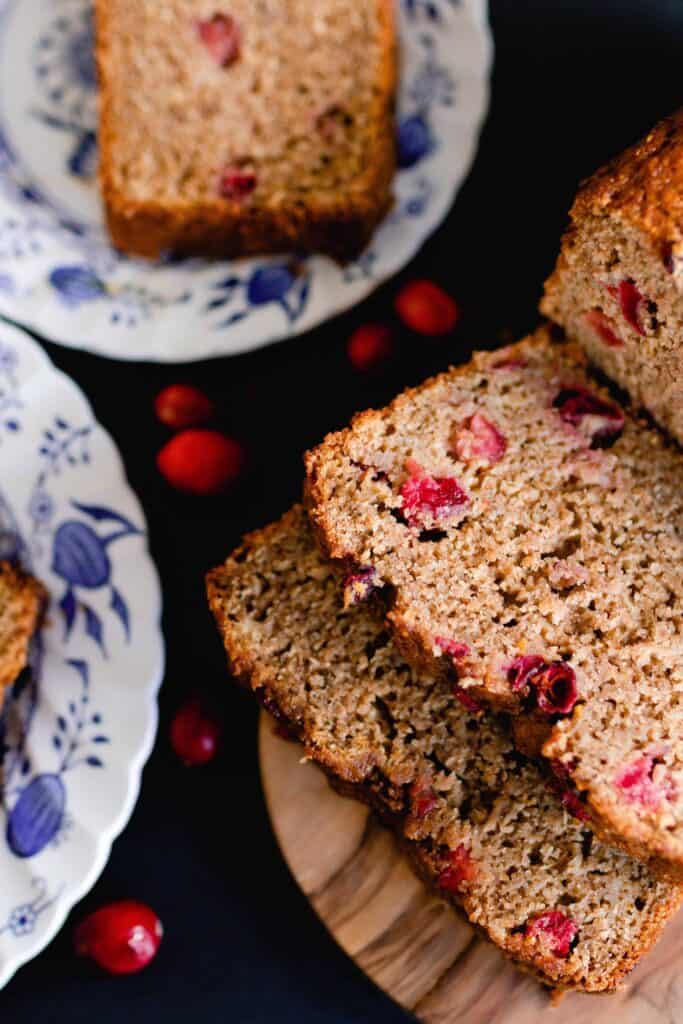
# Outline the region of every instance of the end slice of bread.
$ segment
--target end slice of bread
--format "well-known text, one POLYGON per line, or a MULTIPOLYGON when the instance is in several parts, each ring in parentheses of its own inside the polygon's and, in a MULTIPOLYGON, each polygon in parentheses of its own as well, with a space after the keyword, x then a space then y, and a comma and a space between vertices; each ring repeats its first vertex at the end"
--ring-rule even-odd
POLYGON ((571 224, 563 239, 558 265, 546 284, 541 311, 564 327, 568 335, 583 346, 593 362, 629 393, 634 404, 645 407, 668 430, 683 443, 683 207, 683 109, 656 126, 646 137, 609 163, 581 186, 570 214, 571 224))
POLYGON ((130 254, 154 257, 167 250, 223 257, 275 251, 322 252, 343 260, 357 255, 391 205, 391 184, 395 167, 393 108, 396 84, 396 35, 392 0, 275 0, 266 4, 232 0, 223 9, 203 0, 96 0, 97 52, 100 86, 100 182, 113 243, 130 254))
POLYGON ((297 507, 276 524, 254 534, 207 579, 208 599, 224 641, 232 673, 303 743, 307 757, 324 769, 341 790, 373 805, 399 834, 423 877, 457 907, 507 955, 548 985, 594 991, 611 990, 652 944, 681 899, 681 886, 658 878, 644 865, 599 843, 584 824, 569 815, 533 765, 517 754, 500 725, 463 707, 452 684, 420 677, 398 656, 381 625, 364 604, 344 608, 333 573, 316 548, 305 514, 297 507))

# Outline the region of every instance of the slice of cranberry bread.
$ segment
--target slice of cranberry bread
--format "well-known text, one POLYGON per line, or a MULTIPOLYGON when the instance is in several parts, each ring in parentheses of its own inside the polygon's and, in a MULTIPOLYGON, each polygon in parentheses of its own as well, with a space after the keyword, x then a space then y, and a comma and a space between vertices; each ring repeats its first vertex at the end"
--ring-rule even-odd
POLYGON ((589 808, 604 835, 618 837, 639 857, 658 856, 683 869, 683 659, 683 456, 658 430, 629 416, 589 375, 579 347, 553 341, 545 330, 507 350, 476 355, 471 363, 403 394, 384 410, 365 412, 306 456, 308 510, 323 550, 344 572, 348 601, 376 593, 385 599, 388 628, 408 662, 432 675, 447 672, 457 677, 460 697, 470 708, 482 704, 515 714, 520 748, 563 762, 562 772, 587 794, 589 808), (621 785, 622 773, 655 750, 672 782, 660 801, 635 799, 621 785))
POLYGON ((318 552, 303 510, 295 508, 279 522, 251 536, 223 565, 207 575, 208 597, 226 647, 231 671, 304 745, 307 757, 325 769, 335 782, 389 816, 424 876, 509 956, 549 985, 599 991, 612 989, 654 941, 681 898, 682 886, 656 878, 646 866, 597 842, 583 823, 569 816, 534 766, 514 751, 509 738, 496 722, 464 709, 449 682, 422 679, 398 657, 379 621, 364 604, 345 608, 331 569, 318 552))
POLYGON ((29 643, 37 628, 44 606, 46 597, 44 589, 38 581, 6 562, 0 562, 0 706, 4 700, 7 692, 27 663, 29 643))
POLYGON ((634 403, 643 406, 679 440, 683 439, 683 110, 656 126, 641 142, 626 151, 582 185, 570 214, 572 223, 564 238, 557 267, 547 283, 540 309, 563 326, 572 339, 580 342, 597 365, 629 392, 634 403))
POLYGON ((97 48, 100 85, 100 182, 113 243, 126 252, 154 258, 167 249, 221 256, 288 250, 324 252, 343 260, 358 254, 390 206, 395 157, 393 115, 396 69, 396 43, 392 0, 271 0, 267 3, 230 0, 96 0, 97 48))

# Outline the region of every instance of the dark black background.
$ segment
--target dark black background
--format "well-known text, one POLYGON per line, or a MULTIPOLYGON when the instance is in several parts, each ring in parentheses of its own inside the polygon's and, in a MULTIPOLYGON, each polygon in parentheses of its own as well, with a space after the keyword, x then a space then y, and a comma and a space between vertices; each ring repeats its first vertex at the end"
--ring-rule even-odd
POLYGON ((301 338, 237 358, 174 367, 109 361, 47 345, 51 357, 85 389, 99 420, 113 434, 148 517, 153 552, 163 580, 167 658, 159 734, 134 815, 93 892, 77 907, 53 944, 14 978, 0 998, 5 1020, 79 1022, 236 1022, 397 1022, 408 1019, 368 982, 328 936, 287 872, 270 831, 259 782, 256 751, 256 711, 246 696, 226 684, 222 652, 204 603, 202 573, 228 553, 243 532, 277 517, 300 495, 301 452, 362 407, 383 402, 396 390, 465 357, 472 346, 491 347, 534 326, 541 283, 552 265, 576 182, 681 102, 682 0, 491 0, 491 18, 496 47, 491 107, 476 162, 449 218, 399 280, 389 283, 359 308, 301 338), (170 491, 155 471, 155 454, 167 436, 153 417, 152 400, 160 387, 180 380, 199 384, 222 404, 225 429, 248 445, 251 469, 238 489, 222 500, 190 500, 170 491), (350 330, 361 321, 392 318, 392 300, 400 280, 416 275, 431 277, 445 285, 462 303, 463 318, 453 338, 433 343, 402 332, 396 362, 375 376, 360 377, 349 369, 344 349, 350 330), (157 960, 141 975, 115 980, 101 975, 73 956, 71 942, 74 921, 103 901, 130 896, 151 903, 165 923, 166 935, 157 960), (198 687, 214 693, 226 717, 230 737, 219 759, 203 771, 183 769, 168 749, 168 719, 183 694, 198 687))

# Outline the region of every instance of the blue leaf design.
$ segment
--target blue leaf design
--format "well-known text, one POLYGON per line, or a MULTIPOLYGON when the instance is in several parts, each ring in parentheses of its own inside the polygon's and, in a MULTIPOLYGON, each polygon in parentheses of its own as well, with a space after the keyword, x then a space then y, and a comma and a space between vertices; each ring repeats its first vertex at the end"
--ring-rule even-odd
POLYGON ((89 755, 85 760, 85 763, 92 767, 104 767, 102 760, 100 758, 93 755, 89 755))
POLYGON ((109 743, 110 741, 108 737, 103 735, 98 735, 92 738, 93 743, 101 744, 104 743, 109 743))
POLYGON ((103 637, 103 628, 102 623, 98 615, 88 605, 83 605, 86 618, 86 634, 92 638, 97 644, 103 653, 106 654, 103 637))
POLYGON ((102 716, 98 713, 96 713, 92 715, 91 722, 94 724, 100 724, 102 720, 102 716))
POLYGON ((227 298, 218 298, 220 299, 215 299, 208 303, 206 307, 206 311, 212 311, 224 307, 228 303, 229 299, 227 298))
POLYGON ((73 507, 97 521, 113 520, 128 528, 131 532, 140 533, 140 529, 134 525, 131 521, 122 515, 106 507, 93 505, 86 505, 72 500, 73 507))
POLYGON ((68 659, 67 664, 78 672, 81 678, 84 687, 87 687, 89 683, 89 668, 87 662, 82 659, 68 659))
POLYGON ((233 276, 216 282, 212 285, 212 288, 217 290, 224 289, 233 289, 241 284, 240 278, 233 276))
POLYGON ((123 625, 127 640, 130 640, 130 630, 129 615, 127 605, 124 599, 118 590, 112 585, 110 607, 116 613, 123 625))
POLYGON ((57 719, 58 728, 62 731, 66 731, 67 727, 67 723, 63 716, 59 715, 57 719))
POLYGON ((28 784, 15 804, 8 817, 6 837, 9 848, 16 856, 24 858, 34 856, 39 853, 55 838, 62 823, 66 804, 66 791, 59 776, 52 774, 43 774, 37 776, 28 784))
POLYGON ((226 320, 221 322, 217 327, 222 328, 228 327, 234 324, 243 319, 247 316, 247 312, 243 311, 234 314, 226 320))
POLYGON ((77 607, 75 598, 72 589, 68 588, 59 603, 59 606, 64 616, 65 622, 65 638, 69 638, 75 620, 77 607))
POLYGON ((62 746, 62 741, 59 735, 53 735, 53 745, 56 750, 61 750, 62 746))

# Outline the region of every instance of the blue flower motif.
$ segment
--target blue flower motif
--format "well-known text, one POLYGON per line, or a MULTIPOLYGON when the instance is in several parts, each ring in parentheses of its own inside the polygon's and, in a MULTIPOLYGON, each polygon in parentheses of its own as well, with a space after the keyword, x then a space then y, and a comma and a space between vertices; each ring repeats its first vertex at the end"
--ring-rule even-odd
POLYGON ((70 266, 59 267, 52 271, 49 276, 50 283, 68 305, 77 305, 82 302, 99 299, 106 294, 106 288, 104 284, 91 269, 85 266, 74 265, 70 266))
POLYGON ((43 489, 37 488, 32 495, 29 504, 29 513, 37 524, 43 525, 51 521, 54 514, 55 508, 54 502, 50 495, 43 489))
POLYGON ((19 937, 30 934, 34 929, 38 914, 35 909, 31 904, 22 904, 14 909, 11 914, 8 922, 8 926, 14 937, 19 937))
POLYGON ((415 114, 401 120, 398 127, 398 164, 400 168, 405 169, 412 167, 434 150, 434 139, 428 123, 422 114, 415 114))

